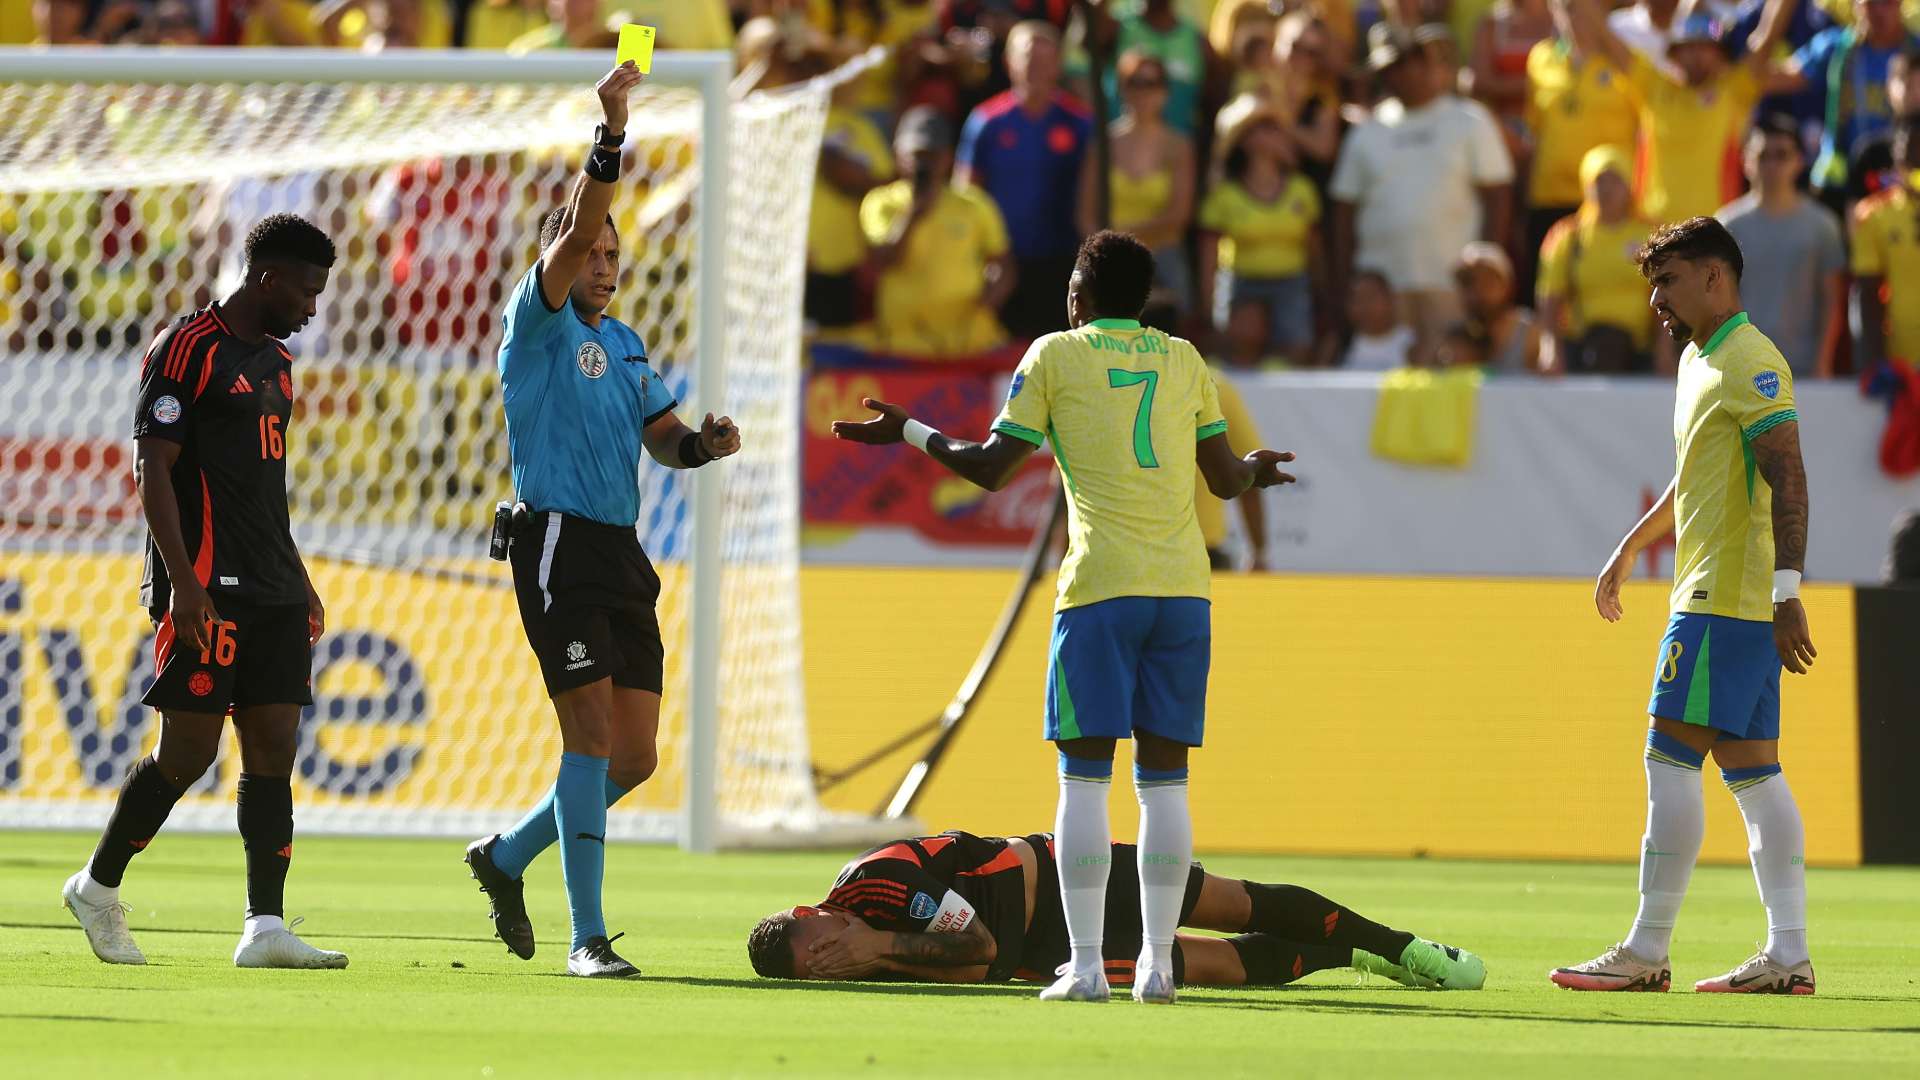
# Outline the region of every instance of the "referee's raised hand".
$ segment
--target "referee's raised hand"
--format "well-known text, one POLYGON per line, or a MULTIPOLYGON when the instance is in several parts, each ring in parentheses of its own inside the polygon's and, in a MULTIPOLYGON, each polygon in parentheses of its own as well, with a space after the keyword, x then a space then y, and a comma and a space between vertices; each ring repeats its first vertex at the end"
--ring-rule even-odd
POLYGON ((632 61, 628 61, 610 70, 596 85, 596 91, 601 102, 608 130, 613 133, 624 133, 628 116, 628 95, 645 80, 645 75, 640 72, 632 61))

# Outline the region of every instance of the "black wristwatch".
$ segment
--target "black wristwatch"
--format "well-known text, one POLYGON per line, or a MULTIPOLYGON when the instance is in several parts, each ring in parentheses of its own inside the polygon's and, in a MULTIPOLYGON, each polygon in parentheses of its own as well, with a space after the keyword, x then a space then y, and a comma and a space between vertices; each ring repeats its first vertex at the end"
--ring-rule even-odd
POLYGON ((624 132, 616 133, 609 131, 605 124, 600 124, 595 127, 594 141, 596 145, 611 150, 618 150, 624 142, 624 132))

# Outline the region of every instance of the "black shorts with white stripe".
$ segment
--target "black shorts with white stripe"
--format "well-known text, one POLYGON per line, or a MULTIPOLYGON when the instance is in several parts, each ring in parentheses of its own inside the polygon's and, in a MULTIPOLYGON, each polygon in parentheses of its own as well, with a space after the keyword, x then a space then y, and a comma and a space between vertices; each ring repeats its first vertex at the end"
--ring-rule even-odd
POLYGON ((540 665, 550 697, 610 677, 616 686, 660 693, 663 686, 663 646, 655 610, 661 587, 659 577, 641 547, 633 527, 610 525, 558 512, 530 512, 514 528, 509 557, 523 628, 540 665))

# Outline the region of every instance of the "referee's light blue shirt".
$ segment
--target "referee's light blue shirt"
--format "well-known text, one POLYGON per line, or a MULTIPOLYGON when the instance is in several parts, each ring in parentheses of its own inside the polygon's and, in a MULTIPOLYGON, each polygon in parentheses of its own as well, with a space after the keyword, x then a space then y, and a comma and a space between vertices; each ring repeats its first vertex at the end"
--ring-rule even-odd
POLYGON ((644 428, 678 404, 646 360, 646 348, 634 329, 605 316, 597 329, 588 325, 566 299, 558 310, 548 307, 540 287, 539 263, 519 280, 504 314, 504 339, 498 356, 515 492, 531 511, 557 511, 611 525, 633 527, 639 514, 638 470, 644 428))

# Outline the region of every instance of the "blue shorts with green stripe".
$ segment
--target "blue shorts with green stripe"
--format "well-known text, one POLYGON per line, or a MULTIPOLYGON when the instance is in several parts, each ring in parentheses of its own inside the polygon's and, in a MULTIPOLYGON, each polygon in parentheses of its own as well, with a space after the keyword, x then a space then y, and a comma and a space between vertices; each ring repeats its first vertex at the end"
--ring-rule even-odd
POLYGON ((1201 746, 1204 732, 1206 691, 1210 658, 1210 601, 1194 597, 1120 597, 1057 612, 1053 624, 1046 701, 1045 737, 1052 741, 1086 738, 1126 739, 1142 731, 1190 746, 1201 746))
POLYGON ((1782 664, 1774 643, 1772 623, 1685 612, 1673 615, 1661 644, 1648 711, 1652 716, 1717 729, 1721 739, 1778 739, 1780 726, 1780 677, 1782 664))

